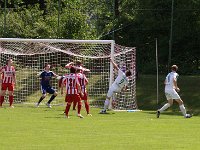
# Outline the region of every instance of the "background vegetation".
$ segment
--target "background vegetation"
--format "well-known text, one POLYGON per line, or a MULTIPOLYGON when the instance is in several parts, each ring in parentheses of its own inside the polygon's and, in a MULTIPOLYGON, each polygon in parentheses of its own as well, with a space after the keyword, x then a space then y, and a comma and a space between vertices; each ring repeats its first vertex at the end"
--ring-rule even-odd
POLYGON ((155 73, 155 38, 158 38, 159 72, 165 74, 168 70, 168 59, 170 64, 177 64, 180 68, 180 73, 185 74, 199 74, 200 66, 200 14, 200 0, 163 0, 159 1, 155 0, 150 0, 146 1, 140 0, 30 0, 0 0, 0 37, 6 37, 29 38, 55 38, 78 39, 114 39, 119 44, 133 47, 137 47, 137 65, 139 73, 151 74, 155 73), (172 29, 172 46, 171 59, 169 59, 169 44, 171 29, 172 29), (172 17, 172 1, 174 1, 173 18, 172 17), (172 24, 172 28, 171 27, 171 20, 172 24))

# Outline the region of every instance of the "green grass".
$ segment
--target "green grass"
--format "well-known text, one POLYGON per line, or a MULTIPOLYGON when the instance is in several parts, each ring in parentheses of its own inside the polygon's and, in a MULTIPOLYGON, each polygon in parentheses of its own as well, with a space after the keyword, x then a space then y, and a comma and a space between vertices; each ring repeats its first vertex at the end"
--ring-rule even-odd
MULTIPOLYGON (((165 103, 167 102, 165 97, 164 90, 164 84, 165 76, 163 75, 159 75, 159 102, 157 106, 156 97, 156 76, 154 75, 140 75, 137 81, 136 92, 138 105, 140 109, 145 110, 155 110, 159 107, 160 107, 165 103)), ((194 114, 200 114, 200 91, 199 93, 200 85, 200 76, 184 76, 180 75, 178 79, 178 85, 181 90, 179 94, 184 102, 186 107, 188 111, 192 112, 194 114)), ((175 111, 179 110, 178 105, 176 104, 171 108, 174 112, 175 111)))
POLYGON ((84 107, 81 113, 86 117, 83 119, 78 118, 75 111, 70 111, 70 118, 68 119, 64 118, 63 114, 64 106, 54 106, 51 110, 43 106, 35 108, 31 105, 16 104, 14 109, 8 108, 6 103, 3 108, 0 109, 0 150, 73 150, 80 150, 78 149, 87 150, 121 150, 132 149, 137 150, 158 149, 167 150, 171 149, 173 150, 177 149, 184 150, 197 150, 200 146, 199 138, 200 140, 200 119, 197 115, 190 119, 186 119, 182 117, 180 112, 175 113, 171 112, 167 112, 161 115, 159 119, 155 118, 155 113, 151 111, 131 112, 114 112, 112 111, 104 115, 98 114, 99 109, 95 108, 91 108, 92 117, 86 116, 84 107))

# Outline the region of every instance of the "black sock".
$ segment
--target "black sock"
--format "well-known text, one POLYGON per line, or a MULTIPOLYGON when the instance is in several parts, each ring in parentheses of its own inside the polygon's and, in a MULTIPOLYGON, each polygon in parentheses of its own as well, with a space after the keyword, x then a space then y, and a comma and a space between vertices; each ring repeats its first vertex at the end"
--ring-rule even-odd
POLYGON ((50 104, 56 96, 52 95, 48 102, 46 102, 50 104))
POLYGON ((38 102, 38 104, 42 101, 45 97, 41 97, 38 102))

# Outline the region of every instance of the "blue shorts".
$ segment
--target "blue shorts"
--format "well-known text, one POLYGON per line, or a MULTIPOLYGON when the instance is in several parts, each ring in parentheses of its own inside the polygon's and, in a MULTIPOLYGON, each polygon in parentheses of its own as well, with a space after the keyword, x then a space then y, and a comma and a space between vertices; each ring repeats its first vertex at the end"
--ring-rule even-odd
POLYGON ((41 90, 42 94, 47 94, 45 93, 54 94, 55 92, 55 90, 50 86, 41 86, 41 90))

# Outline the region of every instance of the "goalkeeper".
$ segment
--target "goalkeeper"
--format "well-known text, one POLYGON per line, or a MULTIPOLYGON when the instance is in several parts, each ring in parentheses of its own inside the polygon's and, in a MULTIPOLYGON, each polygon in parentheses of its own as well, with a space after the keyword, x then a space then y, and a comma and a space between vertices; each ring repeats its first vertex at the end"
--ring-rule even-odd
POLYGON ((115 62, 111 59, 110 58, 112 65, 113 63, 114 70, 115 68, 118 72, 118 75, 114 82, 109 89, 107 95, 106 99, 104 103, 104 109, 100 111, 100 114, 105 114, 110 102, 110 99, 115 92, 120 92, 124 86, 127 86, 128 84, 129 76, 130 78, 132 74, 130 70, 125 71, 125 73, 120 69, 119 68, 115 62))

